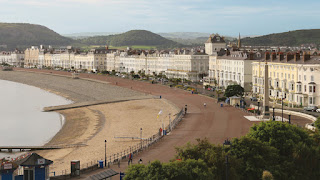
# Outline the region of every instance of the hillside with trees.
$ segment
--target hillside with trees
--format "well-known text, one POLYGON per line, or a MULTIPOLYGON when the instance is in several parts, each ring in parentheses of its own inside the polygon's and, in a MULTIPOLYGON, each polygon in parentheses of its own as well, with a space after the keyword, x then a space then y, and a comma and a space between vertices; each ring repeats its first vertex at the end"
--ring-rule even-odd
POLYGON ((242 43, 243 45, 252 46, 299 46, 303 44, 313 44, 320 45, 320 29, 312 29, 310 30, 299 30, 280 33, 271 34, 252 38, 246 38, 242 39, 242 43))
POLYGON ((137 45, 142 46, 154 46, 162 48, 172 48, 181 46, 179 43, 169 40, 157 34, 144 30, 132 30, 121 34, 105 36, 97 36, 84 39, 80 40, 79 39, 80 43, 88 45, 102 45, 121 46, 133 46, 137 45))
POLYGON ((44 26, 24 23, 0 23, 0 45, 6 45, 8 50, 11 50, 15 48, 21 48, 21 49, 34 45, 40 45, 40 44, 58 46, 69 45, 75 42, 72 39, 68 38, 62 36, 50 29, 44 26))

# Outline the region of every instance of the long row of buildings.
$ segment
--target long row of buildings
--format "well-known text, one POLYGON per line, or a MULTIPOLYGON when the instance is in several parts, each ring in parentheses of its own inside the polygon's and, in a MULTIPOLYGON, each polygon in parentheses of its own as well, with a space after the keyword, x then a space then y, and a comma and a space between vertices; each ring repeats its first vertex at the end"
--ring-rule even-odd
POLYGON ((293 106, 320 105, 320 86, 320 57, 317 51, 294 51, 284 52, 280 50, 256 49, 245 49, 241 47, 240 37, 237 45, 233 45, 233 47, 227 47, 224 38, 216 34, 209 37, 205 44, 205 50, 192 50, 150 51, 127 50, 123 51, 108 48, 100 49, 93 49, 87 52, 81 52, 71 47, 61 48, 57 49, 32 46, 23 52, 17 50, 13 52, 4 52, 0 53, 0 62, 5 62, 11 65, 18 66, 23 66, 27 68, 39 67, 64 68, 62 69, 78 70, 85 69, 89 71, 109 71, 124 72, 128 73, 133 72, 143 72, 146 74, 163 74, 170 78, 179 78, 193 81, 197 81, 204 78, 204 85, 207 85, 225 88, 229 85, 238 84, 244 87, 245 91, 250 92, 261 97, 264 91, 264 63, 268 62, 269 68, 269 88, 271 100, 275 102, 282 98, 285 98, 285 102, 293 106))

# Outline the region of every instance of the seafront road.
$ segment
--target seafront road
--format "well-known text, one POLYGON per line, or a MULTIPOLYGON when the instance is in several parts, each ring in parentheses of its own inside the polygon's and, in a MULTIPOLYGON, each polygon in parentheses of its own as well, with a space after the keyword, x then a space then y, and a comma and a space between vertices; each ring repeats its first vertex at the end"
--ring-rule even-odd
MULTIPOLYGON (((83 73, 78 76, 82 79, 86 78, 95 80, 108 82, 112 85, 118 86, 149 94, 156 96, 160 96, 174 103, 178 107, 183 109, 186 104, 188 107, 188 113, 183 119, 173 132, 166 136, 158 143, 157 143, 147 150, 133 157, 133 162, 135 165, 140 158, 146 163, 157 159, 163 162, 167 162, 175 157, 175 147, 186 145, 188 142, 195 143, 197 138, 208 138, 210 142, 217 144, 222 144, 224 140, 242 136, 246 134, 251 126, 257 122, 251 122, 244 118, 247 114, 238 109, 231 107, 222 107, 217 103, 215 99, 195 94, 182 90, 158 84, 153 84, 146 82, 124 79, 117 77, 83 73), (202 106, 204 102, 208 105, 206 107, 202 106)), ((21 69, 17 68, 14 70, 31 71, 41 73, 49 73, 55 75, 60 75, 71 76, 71 72, 30 69, 21 69)), ((127 163, 122 163, 120 167, 112 166, 113 169, 117 171, 124 171, 127 167, 127 163)), ((100 171, 95 171, 81 177, 84 178, 100 171)), ((293 122, 299 121, 300 117, 292 117, 293 122)))

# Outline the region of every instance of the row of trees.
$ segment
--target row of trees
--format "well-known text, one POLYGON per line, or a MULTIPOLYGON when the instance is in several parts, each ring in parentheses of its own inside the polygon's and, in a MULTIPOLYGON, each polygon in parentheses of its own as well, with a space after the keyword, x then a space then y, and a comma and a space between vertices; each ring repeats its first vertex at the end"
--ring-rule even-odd
POLYGON ((194 179, 226 179, 226 169, 228 169, 228 173, 229 179, 244 179, 248 180, 265 179, 319 179, 320 173, 320 163, 319 132, 310 132, 291 124, 279 122, 271 121, 261 123, 252 127, 247 135, 240 138, 235 138, 231 141, 231 145, 226 146, 211 144, 207 139, 197 140, 197 144, 187 144, 186 146, 176 148, 176 158, 168 163, 163 163, 155 161, 147 165, 131 165, 127 171, 125 180, 136 179, 194 179), (229 167, 226 168, 226 156, 228 156, 229 167))

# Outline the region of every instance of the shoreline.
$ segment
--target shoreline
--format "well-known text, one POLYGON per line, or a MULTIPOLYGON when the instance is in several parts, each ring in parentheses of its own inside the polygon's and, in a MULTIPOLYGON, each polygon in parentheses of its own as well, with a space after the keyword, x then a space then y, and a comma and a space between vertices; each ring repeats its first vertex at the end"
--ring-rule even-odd
MULTIPOLYGON (((158 128, 161 127, 160 122, 155 117, 161 109, 166 113, 176 114, 181 110, 171 102, 164 99, 154 99, 149 95, 113 85, 109 83, 103 83, 87 80, 74 80, 68 77, 52 76, 45 74, 29 73, 13 71, 11 72, 4 72, 0 72, 1 79, 33 86, 73 101, 73 103, 81 102, 85 102, 89 99, 97 100, 98 99, 114 101, 127 98, 129 100, 115 103, 93 105, 71 109, 53 111, 65 118, 63 125, 60 129, 45 145, 59 145, 63 146, 70 145, 80 145, 57 150, 51 150, 35 151, 45 158, 55 161, 50 169, 57 172, 56 175, 60 174, 61 170, 69 169, 69 160, 78 159, 85 163, 89 163, 103 157, 100 153, 105 148, 98 142, 104 142, 104 139, 108 139, 108 147, 107 145, 108 157, 114 153, 116 154, 129 149, 141 141, 133 140, 121 140, 115 138, 118 136, 136 136, 143 127, 143 137, 149 137, 158 132, 158 128), (138 98, 132 101, 132 97, 138 98), (37 80, 30 81, 29 78, 37 80), (75 88, 78 84, 80 88, 75 88)), ((168 116, 163 116, 164 123, 167 125, 169 122, 168 116)), ((170 118, 174 119, 174 115, 170 118)))

